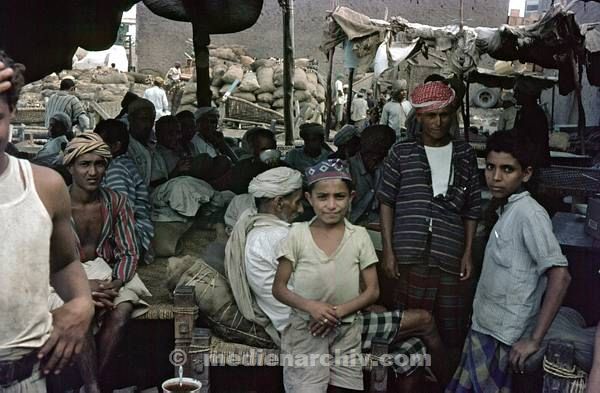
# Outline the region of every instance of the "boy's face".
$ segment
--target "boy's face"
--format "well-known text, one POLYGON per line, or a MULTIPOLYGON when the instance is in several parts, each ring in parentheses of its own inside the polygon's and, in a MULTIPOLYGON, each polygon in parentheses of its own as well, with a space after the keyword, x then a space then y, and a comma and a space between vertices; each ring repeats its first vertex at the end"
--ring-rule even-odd
POLYGON ((325 224, 329 225, 333 225, 342 221, 348 212, 351 202, 354 196, 354 192, 350 192, 348 186, 340 179, 319 180, 314 186, 311 192, 306 192, 305 196, 315 211, 317 218, 325 224))
POLYGON ((518 190, 522 183, 529 181, 533 172, 531 166, 523 169, 515 157, 508 153, 492 151, 488 155, 486 161, 485 177, 487 185, 494 198, 506 198, 518 190))
POLYGON ((94 192, 99 188, 107 167, 107 160, 99 155, 92 153, 87 153, 76 158, 72 164, 68 168, 73 180, 73 183, 83 190, 90 192, 94 192))
POLYGON ((14 110, 10 110, 10 109, 6 101, 0 96, 0 153, 4 152, 8 143, 10 128, 10 122, 14 114, 14 110))

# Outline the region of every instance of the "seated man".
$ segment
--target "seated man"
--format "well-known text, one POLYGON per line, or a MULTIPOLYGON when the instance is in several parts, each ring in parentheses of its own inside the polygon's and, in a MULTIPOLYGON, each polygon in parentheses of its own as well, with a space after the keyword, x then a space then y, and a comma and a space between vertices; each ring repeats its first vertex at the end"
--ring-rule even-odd
POLYGON ((352 125, 346 125, 338 132, 337 132, 333 140, 334 145, 337 147, 337 152, 330 154, 329 158, 338 158, 343 160, 347 160, 349 159, 359 152, 361 144, 361 134, 356 126, 352 125))
POLYGON ((163 183, 169 179, 185 174, 191 169, 191 160, 182 157, 182 133, 180 124, 175 116, 167 115, 160 118, 155 124, 157 142, 152 169, 151 186, 155 187, 163 183))
POLYGON ((277 144, 274 134, 268 129, 256 127, 248 131, 249 135, 247 140, 252 156, 241 160, 236 163, 232 169, 231 177, 230 190, 237 194, 242 194, 247 193, 250 181, 256 176, 271 168, 287 165, 280 159, 280 153, 277 149, 277 144), (264 152, 270 150, 268 153, 264 152))
POLYGON ((155 115, 154 105, 149 100, 139 98, 133 101, 128 107, 129 135, 130 135, 127 153, 134 161, 146 185, 150 185, 152 170, 152 159, 154 152, 150 145, 150 139, 153 131, 155 115))
MULTIPOLYGON (((98 355, 96 359, 93 343, 87 346, 89 350, 82 354, 79 364, 86 384, 93 385, 96 374, 96 360, 100 377, 106 372, 122 336, 126 322, 132 317, 140 316, 147 311, 148 305, 139 296, 150 296, 149 292, 136 274, 136 270, 139 259, 138 243, 136 238, 134 213, 125 196, 100 186, 111 156, 109 146, 104 143, 99 135, 94 133, 84 133, 71 141, 65 149, 64 162, 73 177, 73 184, 69 190, 71 201, 73 226, 79 241, 79 254, 89 281, 96 310, 97 318, 102 318, 102 325, 97 334, 98 355)), ((53 297, 51 304, 60 304, 60 299, 53 297)))
POLYGON ((379 202, 375 195, 382 177, 383 161, 392 145, 395 143, 396 137, 395 131, 390 127, 383 125, 375 125, 367 127, 363 132, 361 138, 360 152, 348 160, 351 174, 355 184, 355 190, 356 194, 352 201, 349 220, 353 223, 358 224, 365 225, 369 223, 379 223, 379 202))
POLYGON ((148 263, 153 262, 153 252, 151 248, 151 242, 154 235, 154 228, 151 218, 151 208, 148 189, 135 164, 127 152, 129 141, 126 125, 122 121, 110 119, 101 121, 97 125, 95 130, 109 147, 113 158, 110 162, 103 180, 102 186, 125 195, 133 208, 135 217, 136 236, 140 253, 140 259, 148 263))
MULTIPOLYGON (((280 242, 285 239, 291 227, 291 223, 302 211, 302 177, 300 173, 289 168, 282 167, 269 170, 254 178, 249 187, 249 192, 256 200, 258 212, 242 218, 235 226, 227 245, 225 257, 225 267, 236 302, 244 317, 264 327, 276 344, 280 343, 281 332, 288 326, 290 308, 277 301, 272 294, 272 287, 277 267, 277 255, 280 242)), ((405 341, 400 340, 408 337, 417 336, 422 338, 434 360, 433 366, 439 379, 445 380, 447 372, 443 371, 444 367, 436 361, 443 358, 440 352, 443 349, 432 318, 430 314, 421 310, 396 310, 391 312, 377 313, 364 312, 362 333, 363 341, 363 349, 369 349, 372 339, 376 337, 385 339, 393 345, 394 353, 401 353, 414 356, 425 351, 419 339, 411 338, 405 341)), ((314 334, 321 334, 325 333, 321 325, 313 324, 314 334)), ((402 374, 414 371, 412 367, 400 368, 396 370, 402 374)), ((416 377, 411 381, 404 382, 419 382, 416 377)))
POLYGON ((50 117, 48 129, 49 137, 47 142, 31 161, 37 164, 50 167, 60 165, 62 162, 62 153, 65 147, 68 142, 67 135, 71 133, 71 120, 68 115, 62 112, 58 112, 50 117))
POLYGON ((288 152, 285 159, 289 166, 297 170, 302 172, 311 166, 326 159, 331 152, 326 146, 324 139, 325 131, 322 125, 315 123, 306 123, 300 126, 300 136, 304 141, 304 146, 295 148, 288 152))
POLYGON ((175 116, 179 122, 181 127, 182 135, 182 150, 185 155, 191 156, 194 151, 194 147, 191 142, 194 137, 196 133, 196 127, 194 114, 190 111, 186 110, 178 113, 175 116))

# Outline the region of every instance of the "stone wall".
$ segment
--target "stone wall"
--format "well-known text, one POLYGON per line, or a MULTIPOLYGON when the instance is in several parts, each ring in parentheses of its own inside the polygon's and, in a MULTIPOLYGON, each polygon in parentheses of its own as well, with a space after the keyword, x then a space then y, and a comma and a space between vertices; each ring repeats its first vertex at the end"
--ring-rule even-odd
MULTIPOLYGON (((187 50, 186 39, 192 37, 191 24, 169 21, 153 14, 140 2, 137 7, 137 43, 138 69, 151 68, 166 72, 172 62, 185 59, 183 53, 187 50)), ((459 22, 458 0, 345 0, 344 5, 375 18, 384 18, 386 6, 389 16, 401 16, 410 21, 432 25, 445 25, 459 22)), ((212 43, 219 45, 238 44, 247 46, 250 53, 259 58, 273 56, 282 57, 282 16, 277 0, 265 0, 261 16, 255 25, 251 28, 239 33, 226 35, 212 35, 212 43)), ((325 71, 325 58, 318 49, 321 40, 326 12, 332 1, 322 0, 295 0, 295 33, 296 57, 314 57, 321 63, 321 70, 325 71)), ((495 27, 507 22, 509 0, 464 0, 465 23, 470 26, 486 26, 495 27)), ((337 56, 336 68, 341 67, 341 56, 337 56)))

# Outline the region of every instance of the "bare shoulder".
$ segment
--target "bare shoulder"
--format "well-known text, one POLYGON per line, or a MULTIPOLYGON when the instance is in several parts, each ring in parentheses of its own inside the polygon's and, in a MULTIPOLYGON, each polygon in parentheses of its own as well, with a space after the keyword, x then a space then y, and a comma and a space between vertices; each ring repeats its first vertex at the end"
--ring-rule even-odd
POLYGON ((59 173, 49 168, 32 164, 31 164, 34 182, 38 195, 46 208, 50 216, 54 217, 57 211, 67 206, 68 202, 68 193, 66 185, 63 179, 59 173))

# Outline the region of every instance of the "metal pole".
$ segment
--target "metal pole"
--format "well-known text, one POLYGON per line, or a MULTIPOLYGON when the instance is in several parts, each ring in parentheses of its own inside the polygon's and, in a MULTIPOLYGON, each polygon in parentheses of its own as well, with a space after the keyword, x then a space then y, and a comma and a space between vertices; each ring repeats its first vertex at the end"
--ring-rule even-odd
POLYGON ((353 82, 355 70, 354 68, 350 68, 349 71, 348 91, 346 113, 346 118, 347 124, 351 124, 351 107, 353 96, 353 82))
POLYGON ((330 140, 329 139, 330 129, 332 121, 332 110, 331 110, 333 102, 332 85, 333 64, 333 60, 335 51, 335 46, 329 51, 329 65, 327 81, 326 94, 326 114, 325 137, 326 141, 330 140))
POLYGON ((283 12, 283 23, 284 33, 283 31, 284 57, 283 83, 284 91, 284 111, 285 133, 285 144, 289 146, 294 144, 294 123, 292 107, 293 103, 293 86, 294 64, 294 30, 293 7, 293 0, 280 0, 280 4, 283 12))

